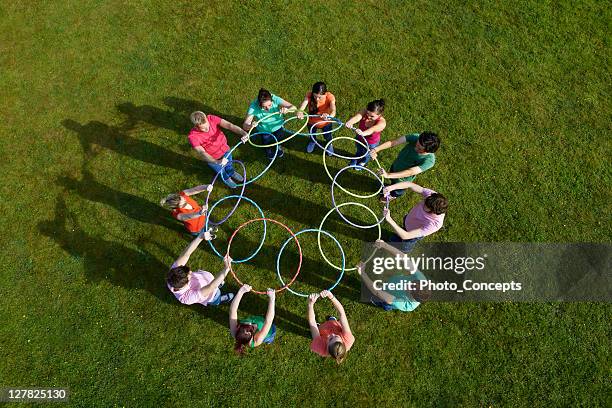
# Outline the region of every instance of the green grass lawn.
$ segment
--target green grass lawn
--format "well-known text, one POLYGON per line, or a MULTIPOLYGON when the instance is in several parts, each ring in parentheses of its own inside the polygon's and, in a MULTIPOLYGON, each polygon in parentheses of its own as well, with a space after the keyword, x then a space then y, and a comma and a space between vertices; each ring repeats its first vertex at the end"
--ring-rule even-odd
MULTIPOLYGON (((444 229, 427 240, 454 242, 611 242, 610 8, 607 2, 513 2, 337 1, 172 2, 70 1, 3 2, 0 6, 0 83, 1 258, 4 268, 0 280, 0 387, 69 387, 74 406, 301 406, 610 406, 610 306, 606 304, 458 304, 430 303, 409 314, 385 313, 359 302, 359 279, 349 272, 335 292, 345 305, 357 340, 341 367, 310 352, 305 300, 283 292, 277 299, 278 336, 274 344, 237 358, 227 326, 227 306, 209 308, 181 306, 165 288, 165 272, 190 239, 157 203, 165 194, 211 181, 211 172, 192 152, 186 138, 191 111, 204 110, 240 124, 249 104, 262 86, 297 105, 315 81, 324 80, 337 99, 338 117, 345 120, 375 97, 387 99, 385 140, 415 131, 434 130, 443 138, 436 166, 416 180, 446 195, 451 202, 444 229)), ((331 206, 330 181, 323 168, 321 155, 305 154, 305 138, 295 138, 287 144, 287 152, 260 181, 248 186, 245 195, 259 203, 267 216, 285 223, 294 231, 317 227, 331 206)), ((259 286, 273 284, 276 253, 288 234, 271 225, 263 250, 251 265, 237 265, 237 274, 259 286)), ((305 259, 298 288, 307 292, 335 280, 336 274, 320 257, 313 233, 300 236, 305 259)), ((356 230, 333 214, 324 226, 343 244, 349 263, 358 260, 361 242, 376 239, 375 230, 356 230)), ((229 233, 259 213, 245 202, 222 228, 216 244, 223 252, 229 233)), ((242 145, 234 156, 247 163, 250 177, 266 165, 262 150, 242 145)), ((217 272, 223 264, 204 243, 190 265, 217 272)), ((235 247, 244 255, 258 243, 260 230, 255 226, 245 229, 235 247)), ((265 297, 246 295, 242 312, 263 314, 265 297)), ((362 173, 341 181, 367 192, 372 178, 362 173)), ((397 221, 417 200, 414 196, 391 203, 397 221)), ((297 250, 290 243, 283 258, 283 276, 290 276, 297 250)), ((333 174, 347 163, 333 157, 328 163, 333 174)), ((388 168, 395 154, 384 151, 379 160, 388 168)), ((316 311, 321 317, 333 310, 321 301, 316 311)), ((367 214, 347 211, 363 223, 372 222, 367 214)), ((337 148, 353 153, 351 141, 339 141, 337 148)), ((219 184, 212 196, 218 199, 229 192, 219 184)), ((377 199, 360 200, 379 212, 377 199)), ((326 243, 331 258, 339 260, 332 244, 326 243)), ((228 211, 230 202, 214 211, 228 211)), ((232 146, 239 139, 228 133, 232 146)), ((354 199, 339 193, 342 202, 354 199)))

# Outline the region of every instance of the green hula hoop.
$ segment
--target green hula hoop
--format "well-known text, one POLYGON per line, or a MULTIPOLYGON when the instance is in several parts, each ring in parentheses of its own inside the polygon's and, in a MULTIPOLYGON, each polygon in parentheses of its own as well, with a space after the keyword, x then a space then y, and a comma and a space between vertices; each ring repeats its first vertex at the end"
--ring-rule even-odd
MULTIPOLYGON (((328 176, 333 184, 334 179, 329 170, 326 163, 326 153, 327 148, 331 143, 341 139, 346 139, 357 142, 363 146, 367 151, 369 150, 368 146, 358 139, 345 136, 339 136, 334 138, 327 142, 323 151, 323 162, 324 168, 328 176)), ((362 195, 354 193, 342 187, 338 182, 334 183, 343 191, 351 196, 356 198, 365 199, 373 197, 379 194, 382 190, 384 186, 384 178, 385 177, 381 176, 381 185, 378 190, 371 194, 367 195, 362 195)), ((379 168, 382 168, 378 160, 374 159, 379 168)), ((378 220, 375 214, 375 218, 378 220)))
MULTIPOLYGON (((251 128, 248 133, 248 141, 252 146, 262 148, 267 148, 276 146, 281 144, 291 139, 302 132, 306 127, 308 123, 308 115, 306 114, 304 118, 305 120, 304 125, 296 132, 295 132, 290 136, 284 139, 278 141, 274 143, 263 145, 265 144, 255 144, 251 139, 251 134, 254 128, 251 128)), ((267 115, 261 119, 258 123, 262 122, 271 117, 275 115, 280 114, 280 112, 274 112, 267 115)), ((294 110, 288 111, 293 112, 294 110)))
MULTIPOLYGON (((345 206, 350 205, 355 205, 363 208, 369 211, 373 216, 376 221, 378 221, 378 218, 374 211, 365 205, 357 202, 347 202, 339 205, 331 209, 323 218, 321 223, 319 227, 319 231, 317 235, 317 239, 319 250, 324 260, 331 266, 337 270, 343 270, 331 262, 325 255, 321 245, 321 233, 323 226, 329 215, 338 209, 345 206)), ((381 239, 381 234, 382 232, 380 222, 377 226, 378 230, 378 238, 376 239, 381 239)), ((352 268, 345 268, 344 272, 356 270, 358 268, 354 267, 352 268)), ((370 256, 367 262, 372 258, 376 251, 376 249, 370 256)))

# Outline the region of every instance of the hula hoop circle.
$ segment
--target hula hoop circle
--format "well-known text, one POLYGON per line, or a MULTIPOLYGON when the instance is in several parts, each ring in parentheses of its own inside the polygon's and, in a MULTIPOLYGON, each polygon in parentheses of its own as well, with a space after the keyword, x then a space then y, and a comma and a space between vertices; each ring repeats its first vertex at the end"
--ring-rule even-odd
MULTIPOLYGON (((346 202, 348 203, 343 203, 331 209, 323 218, 321 223, 319 227, 319 231, 323 231, 323 226, 329 215, 335 211, 335 210, 348 205, 355 205, 363 208, 369 211, 377 221, 378 219, 376 215, 373 210, 363 204, 356 202, 346 202)), ((321 232, 319 232, 317 237, 319 250, 323 258, 329 265, 338 270, 342 269, 331 262, 325 255, 323 250, 321 246, 321 232)), ((380 239, 382 231, 380 224, 375 225, 378 229, 378 239, 380 239)), ((344 268, 345 272, 356 270, 358 268, 354 267, 352 268, 344 268)), ((374 251, 370 257, 370 259, 374 255, 374 251)))
MULTIPOLYGON (((325 152, 329 144, 335 140, 344 139, 355 141, 365 147, 366 151, 364 155, 358 158, 364 157, 368 154, 369 150, 367 145, 357 139, 342 136, 331 140, 326 144, 323 153, 323 162, 324 168, 327 174, 333 183, 335 177, 332 177, 326 163, 326 156, 325 152)), ((375 192, 371 194, 367 195, 361 195, 353 193, 343 187, 338 183, 336 183, 340 189, 353 197, 358 198, 365 199, 373 197, 379 194, 382 190, 384 186, 384 177, 380 176, 381 183, 381 187, 375 192)), ((377 159, 373 159, 380 168, 381 168, 380 164, 377 159)), ((346 157, 338 155, 338 157, 345 158, 346 157)), ((352 160, 355 158, 349 158, 352 160)))
MULTIPOLYGON (((298 275, 300 271, 302 264, 302 251, 297 235, 292 232, 287 226, 280 222, 276 220, 268 218, 262 217, 263 218, 258 218, 247 221, 239 226, 234 232, 231 236, 228 242, 227 251, 227 255, 229 255, 231 244, 234 238, 239 231, 244 227, 254 222, 259 221, 264 221, 264 227, 266 221, 274 223, 282 227, 290 233, 292 237, 288 238, 290 239, 293 238, 298 248, 299 256, 299 261, 298 266, 296 272, 291 281, 279 288, 274 291, 279 292, 286 289, 294 282, 298 275)), ((236 275, 230 263, 230 271, 232 275, 239 285, 242 286, 243 284, 240 280, 236 275)), ((266 292, 252 290, 252 292, 259 294, 266 294, 266 292)))
MULTIPOLYGON (((336 281, 331 287, 326 290, 332 291, 340 282, 344 275, 346 258, 342 247, 338 240, 331 234, 329 232, 317 229, 305 229, 296 233, 295 236, 298 236, 303 233, 310 232, 316 232, 323 233, 333 239, 336 244, 340 250, 342 257, 342 268, 340 273, 336 281)), ((292 238, 288 238, 281 247, 281 248, 277 256, 276 267, 277 276, 282 284, 285 285, 285 283, 281 276, 280 271, 280 260, 283 252, 286 246, 291 239, 292 238)), ((287 286, 287 290, 293 294, 302 297, 308 297, 309 295, 294 290, 287 286)))
MULTIPOLYGON (((353 167, 357 167, 365 170, 369 172, 374 175, 379 182, 384 186, 382 179, 373 171, 365 167, 357 165, 358 166, 347 166, 342 169, 338 171, 334 177, 331 188, 332 204, 333 202, 334 207, 342 219, 349 224, 355 227, 362 229, 367 229, 372 228, 380 224, 385 220, 383 215, 380 220, 377 221, 377 223, 365 226, 364 225, 356 224, 347 219, 341 212, 338 208, 336 204, 334 192, 334 185, 339 185, 336 180, 340 174, 344 171, 353 167)), ((389 208, 389 197, 385 196, 386 200, 385 208, 389 208)))
MULTIPOLYGON (((274 157, 270 160, 268 165, 264 169, 264 170, 255 177, 250 179, 247 182, 246 174, 244 177, 244 181, 241 183, 236 183, 237 186, 247 185, 257 180, 265 174, 270 168, 276 159, 277 155, 276 154, 279 149, 279 145, 275 145, 276 149, 274 157)), ((258 132, 248 136, 250 137, 262 134, 268 134, 273 137, 278 142, 278 138, 274 134, 267 132, 258 132)), ((238 142, 230 151, 231 154, 237 148, 242 145, 242 142, 238 142)))
MULTIPOLYGON (((248 140, 251 145, 255 147, 265 148, 272 147, 279 145, 291 139, 301 132, 307 127, 308 122, 307 117, 303 126, 299 130, 288 137, 282 140, 278 140, 274 143, 270 144, 255 144, 251 139, 251 132, 256 128, 251 128, 248 133, 249 138, 248 140)), ((281 113, 279 112, 274 112, 268 115, 267 115, 257 122, 260 123, 264 121, 270 117, 281 113)), ((288 120, 293 118, 289 118, 283 122, 283 126, 288 120)), ((294 117, 297 118, 297 116, 294 117)))
MULTIPOLYGON (((312 137, 314 135, 313 130, 314 127, 322 123, 338 123, 340 126, 329 131, 319 133, 315 133, 318 135, 322 135, 335 132, 343 127, 343 122, 338 119, 334 117, 328 116, 328 119, 318 121, 312 124, 309 129, 310 133, 298 133, 298 135, 304 136, 308 136, 312 137)), ((320 114, 313 115, 307 114, 309 115, 305 115, 308 119, 316 117, 321 118, 320 114)))
MULTIPOLYGON (((210 225, 216 226, 221 225, 231 217, 237 208, 244 194, 246 184, 243 184, 241 192, 237 201, 235 205, 225 218, 220 221, 216 222, 210 221, 210 225)), ((243 169, 243 177, 246 181, 246 167, 242 161, 236 160, 232 160, 231 162, 239 163, 243 169)), ((214 185, 214 184, 219 176, 223 179, 222 173, 225 166, 223 166, 221 170, 215 175, 210 185, 214 185)), ((209 191, 206 200, 206 207, 208 207, 210 195, 211 195, 212 191, 209 191)), ((207 214, 207 224, 209 219, 207 214)))
MULTIPOLYGON (((264 220, 264 233, 260 243, 258 247, 255 252, 248 257, 240 260, 232 260, 232 263, 242 263, 247 261, 251 259, 257 255, 263 246, 266 236, 267 229, 266 228, 266 223, 264 220)), ((213 205, 209 210, 205 226, 206 230, 208 230, 210 215, 216 206, 222 202, 228 199, 233 198, 240 198, 241 196, 233 195, 229 195, 231 196, 226 196, 217 201, 213 205)), ((260 206, 256 202, 245 196, 242 196, 242 198, 247 201, 254 205, 261 215, 261 219, 265 219, 265 216, 260 206)), ((219 252, 214 245, 212 240, 207 241, 215 254, 221 258, 225 258, 219 252)))

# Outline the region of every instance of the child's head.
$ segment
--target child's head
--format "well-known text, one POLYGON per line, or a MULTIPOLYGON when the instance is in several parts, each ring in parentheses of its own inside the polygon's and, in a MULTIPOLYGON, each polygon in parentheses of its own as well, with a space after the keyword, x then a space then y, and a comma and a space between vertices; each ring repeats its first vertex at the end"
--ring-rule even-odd
POLYGON ((193 124, 199 129, 205 132, 209 131, 208 127, 209 127, 207 118, 205 113, 204 113, 200 111, 194 111, 190 116, 190 118, 193 124))
POLYGON ((317 114, 317 106, 319 101, 324 99, 327 92, 326 84, 323 82, 316 82, 312 87, 312 89, 309 104, 309 114, 317 114))
POLYGON ((345 360, 347 353, 346 347, 341 337, 337 335, 331 335, 328 340, 328 352, 332 358, 334 358, 337 364, 341 363, 345 360))
POLYGON ((272 106, 272 97, 271 93, 267 90, 262 88, 259 91, 257 99, 258 103, 260 107, 266 110, 269 110, 272 106))
POLYGON ((366 113, 367 119, 372 120, 377 120, 383 114, 385 105, 385 101, 381 98, 382 99, 375 100, 368 103, 366 109, 366 113))
POLYGON ((178 266, 170 269, 167 275, 167 282, 173 289, 177 290, 182 288, 189 283, 189 275, 191 271, 187 265, 181 265, 183 266, 178 266))
POLYGON ((160 205, 164 207, 167 207, 171 209, 175 209, 180 208, 184 205, 185 201, 183 197, 178 194, 170 194, 164 198, 160 201, 160 205))
POLYGON ((246 346, 250 343, 254 336, 258 326, 246 323, 239 323, 235 335, 235 343, 234 350, 239 354, 243 354, 246 346))
POLYGON ((433 153, 437 151, 440 145, 440 140, 436 133, 427 131, 420 134, 416 148, 418 153, 433 153))
POLYGON ((446 213, 448 205, 448 199, 441 194, 437 193, 433 193, 425 199, 425 210, 434 214, 439 215, 446 213))

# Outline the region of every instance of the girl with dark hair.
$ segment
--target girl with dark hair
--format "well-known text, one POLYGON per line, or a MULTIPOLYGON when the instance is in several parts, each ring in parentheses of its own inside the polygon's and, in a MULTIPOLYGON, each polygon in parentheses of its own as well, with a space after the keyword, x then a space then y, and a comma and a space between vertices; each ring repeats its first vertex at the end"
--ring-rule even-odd
MULTIPOLYGON (((283 115, 289 111, 296 109, 294 105, 271 93, 267 90, 262 88, 259 91, 257 99, 253 100, 249 106, 246 117, 243 124, 243 129, 247 132, 254 128, 255 132, 262 132, 274 134, 280 143, 284 136, 283 126, 284 120, 283 115)), ((275 157, 276 147, 266 147, 266 156, 271 160, 275 157)), ((264 134, 262 137, 263 144, 267 145, 275 142, 274 138, 268 134, 264 134)), ((279 145, 277 154, 279 158, 283 156, 285 152, 279 145)))
POLYGON ((358 128, 354 130, 357 135, 356 139, 361 143, 356 143, 356 157, 365 155, 366 156, 351 160, 350 165, 354 166, 358 164, 360 166, 365 166, 371 158, 368 151, 378 146, 381 138, 381 133, 386 126, 386 121, 383 115, 385 104, 383 98, 369 102, 367 107, 356 114, 345 123, 345 127, 352 128, 358 123, 358 128), (361 144, 368 145, 368 150, 361 144))
MULTIPOLYGON (((321 117, 310 117, 307 125, 310 132, 311 127, 315 133, 322 129, 326 143, 332 139, 331 129, 333 124, 324 122, 330 117, 335 117, 336 111, 335 97, 332 93, 327 91, 326 83, 322 82, 316 82, 313 86, 311 92, 307 93, 299 109, 297 115, 299 119, 303 119, 303 112, 307 108, 308 115, 318 115, 321 117), (323 121, 323 123, 316 123, 323 121)), ((311 139, 316 139, 317 135, 313 135, 305 150, 309 153, 313 153, 316 143, 311 139)), ((330 143, 326 153, 330 156, 333 154, 333 147, 330 143)))
POLYGON ((270 344, 274 341, 276 331, 276 327, 273 322, 275 313, 275 291, 271 289, 266 290, 269 298, 268 309, 265 318, 261 316, 250 316, 244 319, 238 320, 237 314, 240 302, 244 294, 252 290, 251 286, 244 284, 238 291, 230 307, 229 318, 229 323, 230 331, 235 340, 235 351, 239 354, 243 354, 246 347, 255 348, 263 343, 270 344))
POLYGON ((354 343, 355 339, 351 331, 345 311, 342 305, 329 290, 325 290, 318 294, 311 294, 308 299, 308 319, 311 335, 313 340, 310 347, 312 351, 324 357, 333 357, 338 364, 343 362, 348 352, 354 343), (324 298, 328 298, 332 303, 339 315, 339 321, 334 317, 330 317, 323 323, 319 325, 316 322, 316 318, 314 310, 314 305, 319 297, 324 298))

